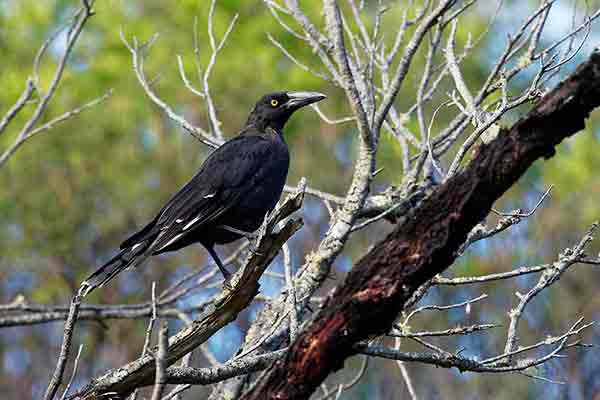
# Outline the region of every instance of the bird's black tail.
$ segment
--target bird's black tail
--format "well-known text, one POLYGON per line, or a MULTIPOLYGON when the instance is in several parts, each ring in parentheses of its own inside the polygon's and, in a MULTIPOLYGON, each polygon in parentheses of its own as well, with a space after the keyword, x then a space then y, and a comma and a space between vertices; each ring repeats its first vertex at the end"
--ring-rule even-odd
POLYGON ((122 271, 130 267, 134 267, 141 263, 146 257, 145 251, 148 247, 147 243, 143 242, 122 250, 116 255, 90 275, 87 279, 82 282, 80 292, 82 296, 85 296, 98 287, 102 286, 122 271))

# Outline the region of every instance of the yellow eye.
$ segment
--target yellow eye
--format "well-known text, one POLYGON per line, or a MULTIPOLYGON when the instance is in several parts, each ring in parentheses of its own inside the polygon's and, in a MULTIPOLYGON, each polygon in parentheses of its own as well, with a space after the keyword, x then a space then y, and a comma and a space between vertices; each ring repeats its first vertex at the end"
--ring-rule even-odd
POLYGON ((274 107, 278 106, 279 102, 277 100, 273 99, 274 100, 271 100, 270 104, 272 104, 270 105, 274 107))

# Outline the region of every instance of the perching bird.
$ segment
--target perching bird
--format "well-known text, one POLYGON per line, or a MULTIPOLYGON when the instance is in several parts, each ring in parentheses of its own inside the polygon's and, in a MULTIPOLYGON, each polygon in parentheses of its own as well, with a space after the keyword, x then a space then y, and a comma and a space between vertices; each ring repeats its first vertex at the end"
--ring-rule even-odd
POLYGON ((285 182, 289 166, 289 152, 283 137, 283 127, 293 113, 300 108, 323 99, 325 95, 314 92, 278 92, 263 96, 251 111, 246 124, 237 137, 230 140, 214 151, 203 163, 198 173, 171 198, 150 223, 120 244, 120 252, 92 274, 82 284, 82 295, 86 295, 97 287, 101 286, 125 269, 138 266, 149 256, 180 249, 194 243, 201 243, 213 258, 226 280, 231 276, 215 252, 214 245, 230 243, 243 237, 249 237, 261 224, 266 214, 272 210, 280 198, 285 182))

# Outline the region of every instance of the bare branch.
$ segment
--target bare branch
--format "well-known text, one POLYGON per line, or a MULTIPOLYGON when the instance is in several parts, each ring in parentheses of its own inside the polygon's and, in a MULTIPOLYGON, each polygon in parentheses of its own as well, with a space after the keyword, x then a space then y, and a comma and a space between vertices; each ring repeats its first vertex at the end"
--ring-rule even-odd
POLYGON ((446 352, 421 353, 415 352, 404 352, 383 346, 368 345, 361 342, 353 347, 362 354, 407 362, 419 362, 445 368, 456 368, 461 372, 465 371, 485 373, 511 373, 520 372, 547 362, 547 361, 561 357, 560 352, 578 346, 578 342, 572 343, 567 342, 571 337, 578 336, 594 323, 582 324, 583 319, 579 319, 569 330, 560 336, 550 337, 543 341, 526 347, 485 360, 481 361, 446 352), (539 349, 545 346, 554 346, 552 350, 541 356, 532 358, 525 358, 508 364, 500 360, 521 353, 539 349))
POLYGON ((517 327, 523 312, 528 303, 537 295, 546 288, 558 281, 564 272, 572 265, 577 263, 579 259, 582 259, 585 255, 584 251, 586 246, 593 240, 593 236, 598 227, 598 223, 594 223, 588 231, 576 246, 571 249, 565 249, 559 257, 558 262, 554 263, 552 269, 547 269, 543 272, 535 286, 534 286, 524 295, 517 294, 519 301, 518 305, 509 312, 510 321, 505 348, 505 352, 507 355, 507 362, 511 361, 511 352, 514 351, 517 341, 517 327))
POLYGON ((77 293, 72 300, 68 317, 65 323, 63 339, 57 363, 53 374, 44 396, 44 400, 53 400, 62 381, 65 369, 70 353, 72 339, 74 332, 74 327, 77 320, 79 309, 81 302, 81 294, 77 293))
MULTIPOLYGON (((132 57, 133 68, 137 79, 147 95, 152 101, 155 104, 164 111, 167 116, 181 126, 202 143, 214 148, 218 147, 222 142, 213 138, 205 131, 201 128, 192 125, 183 117, 177 114, 171 107, 158 97, 147 80, 143 68, 143 56, 141 50, 138 45, 137 39, 133 37, 133 45, 128 42, 121 29, 120 34, 121 40, 130 52, 132 57)), ((149 48, 159 36, 156 33, 150 40, 142 45, 144 49, 149 48)))
POLYGON ((202 82, 203 86, 203 91, 207 107, 213 135, 219 140, 223 141, 223 134, 220 128, 220 122, 216 114, 216 110, 210 93, 209 78, 216 61, 218 54, 223 48, 238 18, 238 14, 235 14, 225 32, 220 42, 217 44, 214 36, 213 21, 216 0, 212 0, 209 11, 208 24, 208 33, 210 46, 212 51, 207 67, 205 68, 202 82))
MULTIPOLYGON (((0 168, 4 165, 12 154, 20 147, 31 133, 34 127, 43 114, 56 91, 61 80, 70 55, 86 23, 94 14, 92 8, 94 3, 93 0, 82 0, 82 7, 76 14, 76 18, 66 38, 65 49, 59 61, 50 84, 46 93, 40 99, 32 115, 23 126, 12 145, 0 155, 0 168)), ((41 48, 34 64, 34 77, 28 79, 25 90, 17 102, 8 112, 0 122, 0 134, 14 117, 22 108, 26 101, 31 98, 34 83, 36 85, 36 66, 49 43, 53 38, 52 36, 41 48)))
POLYGON ((252 357, 245 357, 241 359, 232 360, 220 366, 211 368, 172 367, 166 369, 167 381, 172 384, 185 384, 204 385, 221 381, 229 378, 262 370, 284 355, 287 349, 286 348, 266 354, 252 357))
POLYGON ((151 399, 154 400, 160 400, 166 384, 167 382, 165 370, 166 368, 166 363, 168 344, 168 321, 162 321, 158 337, 158 349, 155 363, 156 365, 155 382, 151 399))
POLYGON ((83 344, 81 344, 78 349, 77 355, 76 356, 74 360, 73 369, 69 380, 61 397, 61 400, 65 400, 68 393, 71 387, 77 372, 79 362, 82 352, 83 348, 83 344))
POLYGON ((460 326, 443 330, 433 331, 406 332, 402 329, 398 331, 393 331, 387 335, 400 338, 412 338, 449 336, 460 335, 466 335, 489 330, 501 326, 497 324, 474 324, 476 325, 460 326))
MULTIPOLYGON (((155 323, 158 318, 157 307, 158 309, 156 294, 156 283, 154 280, 151 287, 152 305, 152 314, 150 318, 146 332, 143 346, 141 356, 143 357, 147 355, 149 351, 150 347, 151 339, 155 323)), ((129 400, 136 400, 138 392, 134 390, 129 400)), ((157 358, 156 365, 158 371, 159 366, 159 362, 157 358)), ((162 361, 161 359, 161 364, 165 363, 164 362, 164 356, 162 361)))
POLYGON ((348 390, 356 385, 360 381, 367 371, 369 358, 367 356, 363 356, 361 365, 357 373, 349 382, 340 384, 334 389, 330 391, 326 389, 324 384, 321 386, 324 387, 324 395, 318 398, 320 400, 326 400, 333 397, 335 400, 340 399, 343 392, 348 390))
POLYGON ((8 125, 12 120, 21 110, 25 105, 31 98, 33 94, 34 90, 34 85, 31 77, 26 80, 25 88, 19 98, 16 102, 7 112, 0 121, 0 135, 5 130, 8 125))
MULTIPOLYGON (((276 39, 269 33, 267 33, 267 37, 271 43, 281 51, 290 61, 301 69, 326 81, 332 80, 327 76, 321 73, 316 71, 300 61, 295 57, 276 39)), ((316 109, 316 103, 311 106, 316 109)))
POLYGON ((294 283, 293 280, 293 276, 290 251, 289 247, 287 243, 282 246, 284 261, 284 266, 287 296, 287 301, 289 309, 290 321, 289 320, 290 328, 290 342, 294 341, 298 332, 299 325, 298 318, 298 312, 296 304, 297 302, 294 283))
POLYGON ((413 57, 426 34, 435 23, 455 2, 454 0, 444 0, 439 2, 438 6, 426 17, 420 22, 411 39, 405 48, 404 53, 393 77, 389 88, 386 92, 377 110, 374 121, 373 129, 374 133, 379 131, 387 115, 389 110, 397 95, 408 72, 413 57))
POLYGON ((499 280, 509 279, 515 277, 543 271, 546 269, 551 268, 550 264, 530 267, 522 267, 511 271, 474 277, 468 277, 446 278, 439 276, 433 277, 433 284, 440 285, 450 285, 452 286, 457 285, 481 283, 489 282, 499 280))
POLYGON ((400 370, 410 396, 411 400, 418 400, 415 389, 405 364, 403 361, 397 361, 397 364, 400 370))

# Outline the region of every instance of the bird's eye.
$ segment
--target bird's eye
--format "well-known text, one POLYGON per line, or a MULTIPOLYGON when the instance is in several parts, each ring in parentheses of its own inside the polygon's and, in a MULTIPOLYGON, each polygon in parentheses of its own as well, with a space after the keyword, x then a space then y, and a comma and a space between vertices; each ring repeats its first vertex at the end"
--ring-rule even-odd
POLYGON ((270 106, 277 107, 279 103, 277 100, 273 99, 272 99, 270 103, 272 105, 270 106))

